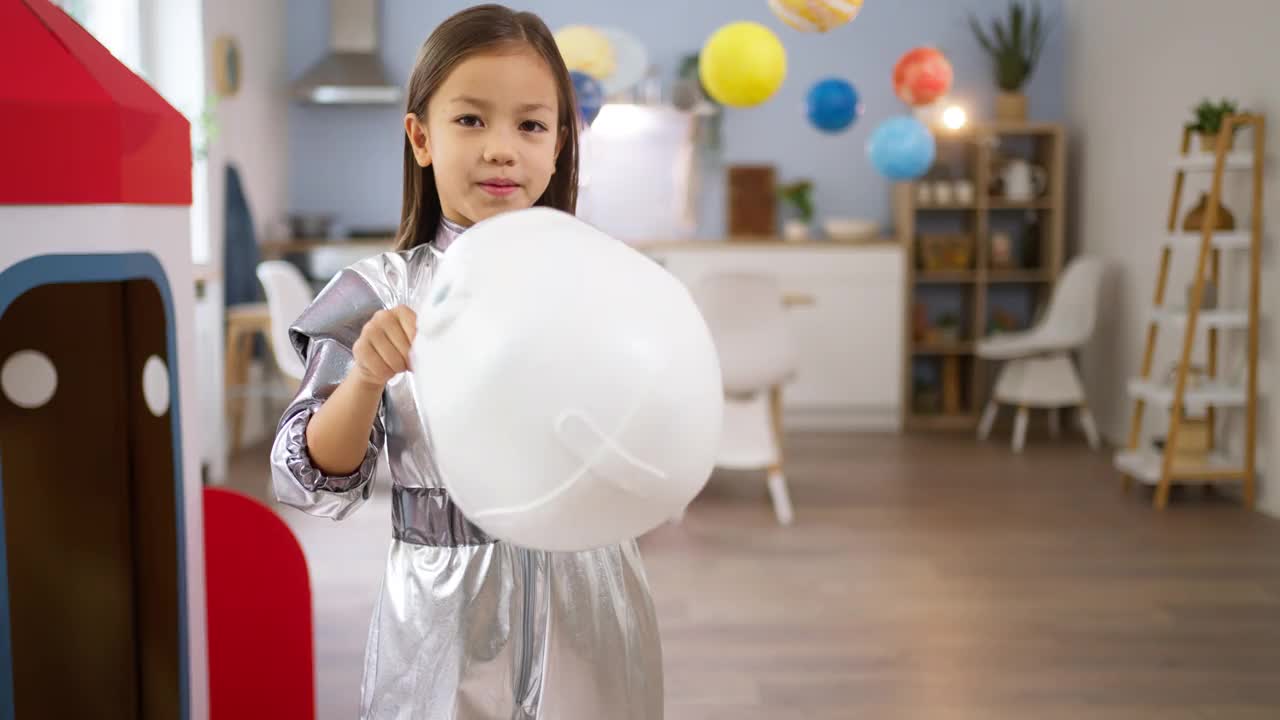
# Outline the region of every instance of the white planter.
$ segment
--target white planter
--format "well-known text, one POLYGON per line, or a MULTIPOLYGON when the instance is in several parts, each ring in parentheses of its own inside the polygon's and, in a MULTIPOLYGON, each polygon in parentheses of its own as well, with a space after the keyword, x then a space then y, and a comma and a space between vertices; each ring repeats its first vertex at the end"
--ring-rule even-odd
POLYGON ((789 242, 801 242, 809 239, 810 228, 808 223, 801 220, 792 219, 784 222, 783 229, 783 235, 785 240, 789 242))

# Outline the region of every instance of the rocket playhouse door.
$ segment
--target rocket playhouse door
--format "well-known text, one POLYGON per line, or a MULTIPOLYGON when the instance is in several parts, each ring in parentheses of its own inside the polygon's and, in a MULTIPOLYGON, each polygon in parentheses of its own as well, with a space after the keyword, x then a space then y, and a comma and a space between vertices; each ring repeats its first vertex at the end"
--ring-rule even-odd
POLYGON ((0 311, 0 482, 2 486, 5 577, 8 607, 8 668, 0 667, 12 674, 11 718, 185 718, 183 603, 178 484, 170 403, 169 325, 164 297, 151 279, 119 281, 52 283, 29 288, 0 311))

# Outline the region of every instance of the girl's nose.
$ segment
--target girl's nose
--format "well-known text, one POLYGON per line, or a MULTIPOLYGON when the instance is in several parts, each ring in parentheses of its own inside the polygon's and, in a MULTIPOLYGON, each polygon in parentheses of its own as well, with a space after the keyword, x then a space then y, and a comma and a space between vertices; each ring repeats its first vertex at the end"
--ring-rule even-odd
POLYGON ((486 163, 505 165, 510 165, 514 163, 516 158, 511 139, 504 133, 492 133, 485 144, 483 158, 486 163))

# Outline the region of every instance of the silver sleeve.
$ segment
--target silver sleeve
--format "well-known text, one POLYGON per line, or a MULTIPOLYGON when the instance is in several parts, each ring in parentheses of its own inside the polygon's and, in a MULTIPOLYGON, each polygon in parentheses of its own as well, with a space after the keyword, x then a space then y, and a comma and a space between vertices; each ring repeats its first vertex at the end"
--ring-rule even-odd
POLYGON ((385 441, 384 408, 381 401, 372 427, 364 459, 353 474, 342 476, 327 475, 313 464, 307 447, 306 428, 311 418, 348 374, 354 363, 351 349, 364 323, 384 305, 368 282, 358 273, 347 270, 336 276, 290 328, 290 339, 307 368, 298 392, 282 415, 271 450, 272 491, 280 502, 317 516, 340 520, 358 508, 371 495, 377 462, 385 441))

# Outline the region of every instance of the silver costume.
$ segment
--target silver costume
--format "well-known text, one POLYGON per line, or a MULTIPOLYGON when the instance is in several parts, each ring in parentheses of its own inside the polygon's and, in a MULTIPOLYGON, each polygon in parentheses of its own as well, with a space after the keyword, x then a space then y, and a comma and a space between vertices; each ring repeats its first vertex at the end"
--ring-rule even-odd
MULTIPOLYGON (((386 387, 362 465, 351 476, 333 477, 320 472, 309 460, 305 430, 309 419, 353 367, 352 347, 363 326, 377 310, 414 302, 428 291, 441 250, 429 245, 373 257, 343 270, 326 287, 290 329, 291 338, 307 369, 300 390, 281 418, 271 453, 274 492, 280 501, 315 515, 341 520, 369 498, 378 457, 385 450, 393 484, 393 534, 381 594, 370 626, 362 687, 361 717, 370 720, 478 719, 651 720, 663 715, 663 683, 658 626, 636 542, 581 553, 552 553, 521 548, 491 538, 469 522, 447 497, 417 409, 408 372, 393 378, 386 387)), ((461 229, 446 223, 436 241, 444 248, 461 229)))

